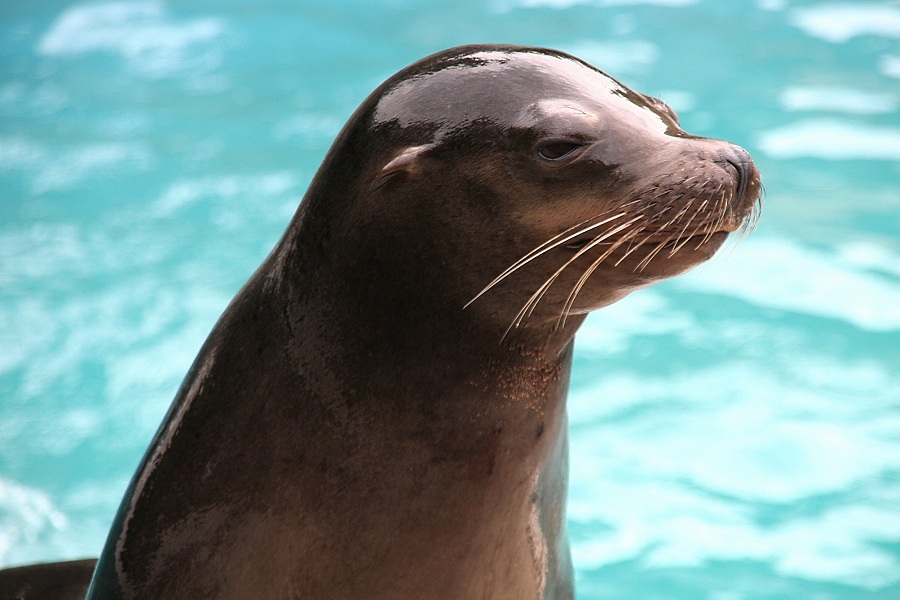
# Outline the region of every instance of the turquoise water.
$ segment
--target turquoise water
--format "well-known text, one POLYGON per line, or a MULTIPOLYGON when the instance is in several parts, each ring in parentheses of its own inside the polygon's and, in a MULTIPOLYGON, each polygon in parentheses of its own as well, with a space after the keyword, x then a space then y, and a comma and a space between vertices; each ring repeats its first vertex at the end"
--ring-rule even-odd
POLYGON ((900 599, 900 3, 772 0, 499 0, 488 2, 213 1, 80 3, 11 0, 0 4, 0 565, 97 555, 125 486, 201 343, 224 307, 281 234, 334 135, 359 102, 386 77, 421 56, 463 42, 507 42, 550 46, 573 52, 641 91, 661 96, 678 110, 688 131, 735 141, 752 151, 767 189, 762 221, 755 232, 691 274, 631 296, 591 317, 579 337, 571 396, 572 468, 569 516, 580 598, 745 600, 757 598, 900 599))

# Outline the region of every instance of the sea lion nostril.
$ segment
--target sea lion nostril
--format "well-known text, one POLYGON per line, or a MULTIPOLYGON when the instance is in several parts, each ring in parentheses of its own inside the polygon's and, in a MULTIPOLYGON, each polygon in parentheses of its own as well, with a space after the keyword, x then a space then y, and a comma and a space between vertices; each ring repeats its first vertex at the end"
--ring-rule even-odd
POLYGON ((735 169, 737 180, 737 191, 735 197, 742 201, 746 195, 752 173, 754 169, 752 160, 749 155, 744 149, 737 146, 733 146, 725 150, 720 151, 720 159, 735 169))

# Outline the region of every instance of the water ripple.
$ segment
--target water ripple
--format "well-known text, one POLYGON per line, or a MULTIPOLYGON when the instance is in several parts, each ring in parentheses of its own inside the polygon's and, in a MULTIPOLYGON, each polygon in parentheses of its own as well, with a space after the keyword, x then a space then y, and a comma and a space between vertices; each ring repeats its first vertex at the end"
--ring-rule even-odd
POLYGON ((835 43, 845 42, 854 37, 865 35, 873 35, 891 38, 900 38, 900 8, 883 4, 848 3, 817 6, 793 10, 791 22, 809 35, 835 43))
POLYGON ((159 2, 112 2, 106 3, 77 5, 66 10, 40 39, 37 49, 40 54, 47 56, 62 56, 104 51, 120 54, 137 73, 153 78, 171 76, 186 70, 218 66, 220 59, 217 54, 197 52, 197 47, 206 45, 220 37, 225 29, 224 21, 214 18, 202 18, 177 23, 168 19, 163 4, 159 2))

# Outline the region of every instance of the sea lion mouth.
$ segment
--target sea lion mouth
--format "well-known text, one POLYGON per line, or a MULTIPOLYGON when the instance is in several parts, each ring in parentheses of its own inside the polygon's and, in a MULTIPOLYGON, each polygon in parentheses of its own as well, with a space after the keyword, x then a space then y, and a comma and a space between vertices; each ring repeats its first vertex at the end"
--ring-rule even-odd
MULTIPOLYGON (((648 244, 651 248, 661 244, 665 247, 673 247, 683 244, 690 247, 692 241, 699 241, 694 247, 698 248, 711 239, 718 235, 722 235, 726 236, 738 230, 741 225, 734 225, 732 226, 724 226, 718 229, 707 231, 703 231, 686 236, 673 239, 669 236, 660 234, 649 234, 639 240, 642 244, 648 244)), ((573 242, 564 246, 565 250, 573 252, 578 252, 596 240, 598 236, 589 236, 573 242)), ((597 246, 601 248, 605 247, 608 248, 616 244, 616 240, 612 240, 598 243, 597 246)))
POLYGON ((681 182, 681 192, 674 186, 666 187, 654 186, 621 205, 601 212, 557 234, 536 247, 507 268, 465 305, 470 305, 500 282, 538 257, 554 251, 564 250, 569 256, 534 292, 509 325, 504 337, 531 315, 551 286, 571 267, 582 272, 565 299, 557 325, 564 324, 567 315, 572 314, 579 293, 594 273, 602 266, 629 269, 637 275, 646 271, 654 273, 648 277, 665 277, 666 268, 674 274, 706 260, 721 246, 729 235, 741 229, 748 233, 757 223, 761 202, 761 186, 758 173, 752 163, 745 165, 726 160, 727 170, 735 169, 735 179, 729 184, 724 181, 688 186, 689 180, 681 182), (585 259, 590 263, 587 267, 573 267, 577 260, 581 265, 585 259), (672 267, 649 268, 651 264, 672 267), (669 195, 665 203, 659 201, 669 195))

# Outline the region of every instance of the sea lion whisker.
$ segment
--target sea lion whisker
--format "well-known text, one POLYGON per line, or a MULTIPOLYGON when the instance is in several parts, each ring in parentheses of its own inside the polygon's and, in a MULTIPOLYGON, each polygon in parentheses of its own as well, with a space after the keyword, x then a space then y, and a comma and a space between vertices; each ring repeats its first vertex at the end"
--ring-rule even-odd
POLYGON ((505 332, 501 340, 506 337, 511 329, 516 328, 522 323, 524 319, 532 314, 540 300, 552 284, 564 269, 575 260, 593 247, 593 245, 589 244, 581 249, 562 266, 547 279, 529 298, 525 304, 518 312, 510 325, 505 332))
MULTIPOLYGON (((566 317, 571 309, 578 294, 593 272, 613 253, 620 247, 629 242, 638 234, 642 231, 642 227, 637 227, 628 232, 621 238, 612 244, 602 255, 597 258, 579 279, 566 301, 557 321, 556 327, 564 326, 566 321, 566 317)), ((641 219, 635 218, 632 223, 636 222, 641 219)))
MULTIPOLYGON (((637 239, 640 234, 646 233, 646 229, 645 224, 640 224, 640 225, 633 227, 631 231, 627 232, 623 238, 628 244, 628 250, 631 251, 632 247, 632 242, 637 239)), ((637 244, 640 245, 641 241, 637 244)))
POLYGON ((722 256, 722 260, 728 260, 741 241, 738 237, 730 237, 727 241, 725 245, 718 253, 722 256))
POLYGON ((649 219, 649 223, 659 219, 661 216, 673 208, 672 205, 666 205, 662 210, 658 212, 649 219))
MULTIPOLYGON (((636 272, 642 271, 663 248, 674 239, 677 239, 677 233, 672 233, 663 241, 635 267, 636 272)), ((663 231, 665 228, 674 223, 684 215, 686 211, 686 208, 680 211, 675 217, 658 230, 663 231)))
MULTIPOLYGON (((603 262, 616 250, 625 244, 633 240, 641 231, 640 227, 633 230, 617 241, 590 265, 581 276, 567 298, 557 323, 557 327, 564 326, 568 315, 579 293, 590 277, 603 262)), ((625 253, 626 257, 633 249, 625 253)), ((618 265, 621 260, 614 264, 618 265)))
MULTIPOLYGON (((690 234, 684 240, 683 244, 686 244, 689 240, 699 236, 704 225, 704 218, 700 218, 697 222, 690 234)), ((700 215, 705 215, 704 209, 709 203, 710 198, 705 198, 697 208, 695 216, 700 215)), ((709 232, 702 232, 705 234, 709 232)), ((701 246, 697 246, 698 249, 701 246)), ((701 244, 702 246, 702 239, 701 244)))
POLYGON ((719 217, 716 222, 714 229, 719 231, 722 228, 728 213, 729 196, 726 194, 719 194, 717 198, 717 203, 716 207, 719 214, 719 217))
POLYGON ((746 226, 749 235, 758 225, 760 220, 761 214, 761 199, 758 198, 755 202, 751 210, 751 213, 746 226))
POLYGON ((488 291, 514 272, 536 258, 557 247, 598 227, 613 221, 627 214, 626 212, 620 212, 613 216, 579 229, 586 223, 612 212, 612 210, 608 210, 587 219, 567 229, 541 244, 518 260, 500 274, 462 307, 466 308, 488 291))
POLYGON ((637 244, 632 247, 629 247, 627 251, 623 255, 613 266, 618 266, 631 254, 643 246, 651 238, 648 236, 644 236, 637 244))
MULTIPOLYGON (((685 235, 689 225, 693 222, 696 217, 704 214, 703 210, 710 200, 707 198, 698 206, 694 214, 688 221, 681 233, 680 239, 682 240, 674 247, 670 255, 672 256, 687 244, 690 240, 699 235, 704 224, 702 218, 697 222, 690 234, 685 235)), ((708 239, 709 231, 707 231, 703 239, 697 247, 697 250, 708 239)))
POLYGON ((721 183, 717 189, 710 196, 714 198, 713 205, 711 212, 719 214, 719 216, 708 230, 696 247, 695 249, 698 249, 708 242, 716 232, 720 232, 725 214, 725 207, 722 206, 723 202, 723 196, 719 193, 721 189, 721 183))
POLYGON ((663 225, 657 228, 657 232, 664 232, 666 229, 675 224, 682 219, 690 208, 690 204, 680 210, 667 222, 663 225))
POLYGON ((705 198, 700 204, 697 208, 697 214, 702 213, 703 209, 709 204, 710 198, 705 198))
POLYGON ((637 203, 641 200, 636 198, 613 209, 607 210, 588 218, 558 234, 540 245, 525 255, 499 275, 462 308, 467 307, 494 286, 514 272, 539 256, 555 248, 600 226, 611 222, 627 214, 627 212, 621 212, 611 217, 599 221, 581 229, 578 228, 593 220, 602 218, 615 210, 620 210, 637 203))
POLYGON ((741 239, 746 239, 758 225, 761 214, 762 196, 764 192, 764 188, 761 187, 760 192, 755 199, 750 211, 750 213, 741 225, 741 239))
POLYGON ((671 236, 662 242, 658 243, 656 248, 643 259, 635 268, 635 272, 642 272, 649 264, 655 256, 659 254, 664 247, 673 239, 671 236))
MULTIPOLYGON (((662 249, 662 248, 672 240, 674 234, 670 234, 662 243, 658 244, 656 248, 635 267, 635 271, 642 271, 649 263, 662 249)), ((673 217, 663 225, 655 229, 658 232, 663 232, 670 226, 675 223, 686 213, 687 207, 686 207, 681 210, 673 217)))
MULTIPOLYGON (((603 261, 605 255, 594 261, 582 275, 567 298, 563 308, 557 321, 556 328, 565 327, 566 318, 573 305, 578 294, 586 282, 603 261)), ((613 245, 615 248, 622 244, 617 243, 613 245)))
MULTIPOLYGON (((752 218, 752 207, 751 210, 751 215, 747 216, 739 229, 738 235, 728 239, 727 247, 723 248, 720 252, 723 256, 723 260, 727 260, 742 241, 746 239, 749 233, 746 229, 747 219, 752 218)), ((729 202, 733 200, 733 196, 729 196, 729 202)))
POLYGON ((737 242, 740 243, 748 238, 752 230, 747 224, 747 220, 743 223, 742 223, 737 232, 737 242))
POLYGON ((722 201, 724 205, 722 211, 721 220, 723 223, 728 219, 729 213, 728 206, 730 206, 734 199, 733 194, 724 194, 722 201))
POLYGON ((675 242, 672 249, 669 254, 669 258, 673 256, 689 241, 691 236, 686 235, 687 230, 698 215, 696 210, 687 221, 675 239, 675 242))
MULTIPOLYGON (((640 233, 644 231, 643 227, 639 226, 626 233, 622 238, 614 243, 597 259, 598 265, 608 258, 613 253, 619 248, 627 243, 630 244, 640 233)), ((634 250, 631 249, 627 251, 629 253, 634 250)), ((618 262, 614 264, 618 265, 618 262)))
POLYGON ((623 224, 621 224, 608 231, 596 238, 579 250, 550 276, 531 296, 525 304, 519 311, 508 328, 506 330, 500 341, 505 338, 513 328, 518 328, 526 317, 533 313, 533 311, 545 293, 566 268, 587 252, 603 242, 611 236, 628 227, 635 222, 643 218, 643 215, 639 215, 623 224))
MULTIPOLYGON (((626 228, 635 222, 641 219, 642 215, 639 215, 629 221, 616 227, 593 240, 579 251, 551 275, 545 282, 531 297, 525 307, 529 316, 533 311, 542 296, 552 284, 561 274, 565 269, 581 256, 595 247, 599 245, 611 236, 626 228), (531 305, 530 309, 527 308, 530 303, 531 305)), ((516 326, 522 322, 520 318, 516 326)))

